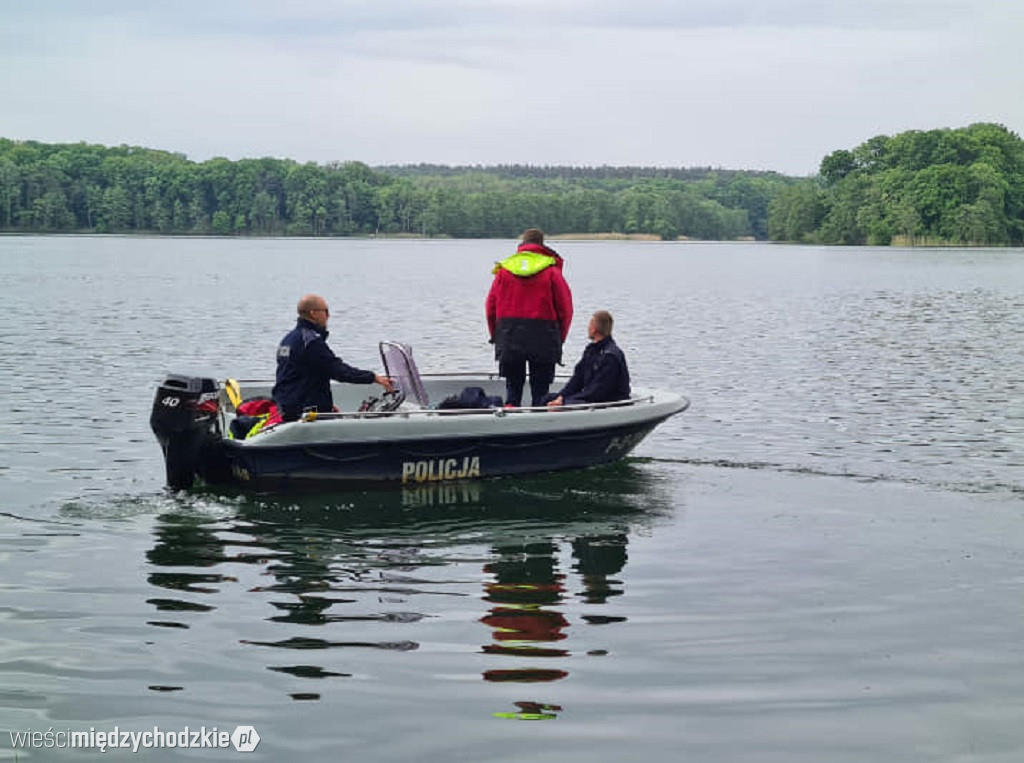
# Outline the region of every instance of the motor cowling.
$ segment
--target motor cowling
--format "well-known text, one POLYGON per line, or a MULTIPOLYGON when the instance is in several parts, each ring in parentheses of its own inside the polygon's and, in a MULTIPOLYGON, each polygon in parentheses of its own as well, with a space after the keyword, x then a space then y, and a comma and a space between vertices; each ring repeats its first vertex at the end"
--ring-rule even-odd
POLYGON ((216 379, 178 375, 169 375, 157 388, 150 419, 150 425, 163 451, 165 461, 167 485, 175 491, 192 488, 196 474, 204 470, 204 459, 220 441, 218 410, 219 389, 216 379))

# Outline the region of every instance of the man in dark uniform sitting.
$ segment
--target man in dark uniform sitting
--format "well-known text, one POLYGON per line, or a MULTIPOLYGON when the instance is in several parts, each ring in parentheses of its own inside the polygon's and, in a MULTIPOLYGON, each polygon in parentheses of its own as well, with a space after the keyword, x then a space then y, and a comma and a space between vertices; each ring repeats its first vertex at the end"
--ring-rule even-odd
POLYGON ((612 338, 613 317, 608 311, 600 310, 593 314, 588 325, 588 336, 591 342, 585 349, 582 358, 575 367, 573 375, 565 386, 546 403, 549 408, 586 403, 610 402, 628 399, 630 395, 630 382, 628 368, 624 354, 612 338))
POLYGON ((300 299, 297 306, 298 319, 295 328, 282 339, 277 351, 276 383, 272 391, 272 397, 284 421, 297 420, 304 410, 314 409, 322 413, 333 411, 333 400, 330 385, 332 379, 342 382, 361 384, 378 383, 390 393, 394 387, 391 379, 371 371, 358 369, 343 362, 327 345, 327 324, 330 314, 326 301, 320 295, 308 294, 300 299))

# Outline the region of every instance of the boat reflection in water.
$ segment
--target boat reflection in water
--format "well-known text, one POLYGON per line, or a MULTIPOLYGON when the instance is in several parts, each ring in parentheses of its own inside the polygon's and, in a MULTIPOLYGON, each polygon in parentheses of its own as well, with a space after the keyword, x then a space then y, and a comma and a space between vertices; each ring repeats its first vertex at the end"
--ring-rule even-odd
MULTIPOLYGON (((392 489, 280 498, 207 494, 181 496, 181 507, 158 517, 148 582, 161 591, 146 600, 159 614, 148 622, 154 627, 187 629, 200 618, 223 618, 211 632, 231 633, 230 644, 205 645, 215 653, 242 645, 267 651, 266 669, 281 676, 288 697, 316 701, 328 687, 321 679, 371 675, 379 661, 359 658, 369 650, 430 653, 419 665, 427 682, 436 670, 462 675, 480 662, 469 653, 484 654, 494 661, 481 672, 486 682, 539 685, 568 677, 572 658, 604 651, 573 649, 573 628, 625 621, 601 610, 611 598, 624 594, 628 536, 671 507, 658 494, 659 480, 642 464, 627 463, 585 472, 483 482, 436 483, 398 491, 392 489), (436 620, 446 623, 445 642, 457 641, 462 650, 435 650, 436 620), (267 616, 247 621, 236 613, 250 611, 255 597, 268 607, 267 616), (482 600, 476 623, 464 620, 467 600, 482 600), (490 643, 480 645, 480 622, 491 631, 490 643)), ((531 692, 495 717, 538 719, 558 717, 559 705, 531 692)), ((169 691, 182 686, 154 685, 152 690, 169 691)))

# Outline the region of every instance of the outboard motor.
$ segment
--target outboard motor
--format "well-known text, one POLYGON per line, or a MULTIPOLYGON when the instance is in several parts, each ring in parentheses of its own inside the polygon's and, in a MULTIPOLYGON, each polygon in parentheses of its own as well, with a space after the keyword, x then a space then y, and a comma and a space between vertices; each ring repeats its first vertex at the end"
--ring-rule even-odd
POLYGON ((191 489, 196 474, 206 472, 205 459, 216 458, 220 447, 218 385, 215 379, 174 375, 169 375, 157 389, 150 420, 150 425, 162 448, 165 460, 167 485, 173 490, 191 489))

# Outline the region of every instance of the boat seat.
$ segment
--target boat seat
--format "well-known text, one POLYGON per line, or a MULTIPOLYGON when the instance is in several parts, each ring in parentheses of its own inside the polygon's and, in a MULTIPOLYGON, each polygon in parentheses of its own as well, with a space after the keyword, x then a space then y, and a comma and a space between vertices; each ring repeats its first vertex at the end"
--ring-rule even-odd
POLYGON ((380 352, 386 375, 393 379, 398 389, 402 391, 407 399, 415 400, 418 405, 423 408, 429 407, 429 400, 412 353, 411 347, 407 344, 391 341, 380 341, 379 346, 380 352))

